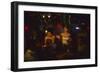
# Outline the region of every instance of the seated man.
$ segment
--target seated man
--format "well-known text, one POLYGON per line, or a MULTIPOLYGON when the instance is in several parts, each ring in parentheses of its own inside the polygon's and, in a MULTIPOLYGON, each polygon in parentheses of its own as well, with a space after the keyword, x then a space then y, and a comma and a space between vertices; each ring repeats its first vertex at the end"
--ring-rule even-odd
POLYGON ((50 46, 54 43, 55 37, 51 32, 47 32, 47 34, 45 38, 45 44, 46 48, 48 46, 50 46))

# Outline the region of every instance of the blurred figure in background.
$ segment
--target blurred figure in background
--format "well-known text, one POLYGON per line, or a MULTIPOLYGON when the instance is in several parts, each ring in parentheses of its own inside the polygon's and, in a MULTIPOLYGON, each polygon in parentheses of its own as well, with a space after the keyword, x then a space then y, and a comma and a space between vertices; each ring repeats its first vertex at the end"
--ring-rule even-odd
POLYGON ((67 46, 68 45, 70 40, 71 40, 70 35, 70 33, 69 33, 67 28, 65 27, 64 26, 64 30, 61 34, 62 40, 62 44, 67 46))

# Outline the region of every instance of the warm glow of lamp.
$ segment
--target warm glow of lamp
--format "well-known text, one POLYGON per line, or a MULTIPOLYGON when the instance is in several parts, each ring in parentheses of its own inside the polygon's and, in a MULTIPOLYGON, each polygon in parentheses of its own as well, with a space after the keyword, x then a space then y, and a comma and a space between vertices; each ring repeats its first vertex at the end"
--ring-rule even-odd
POLYGON ((45 15, 41 16, 44 18, 45 18, 45 15))
POLYGON ((49 31, 45 30, 45 34, 46 33, 49 31))
POLYGON ((49 18, 52 16, 48 15, 48 19, 49 18))

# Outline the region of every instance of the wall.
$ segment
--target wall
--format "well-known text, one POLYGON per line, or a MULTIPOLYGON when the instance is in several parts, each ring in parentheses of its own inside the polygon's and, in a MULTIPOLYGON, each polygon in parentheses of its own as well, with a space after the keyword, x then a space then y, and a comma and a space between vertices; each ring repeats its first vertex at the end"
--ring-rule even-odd
MULTIPOLYGON (((11 45, 10 42, 10 31, 11 27, 10 22, 11 21, 10 18, 11 17, 10 10, 11 6, 10 8, 10 2, 15 1, 13 0, 0 0, 0 73, 12 73, 10 70, 10 52, 11 54, 10 45, 11 45)), ((38 2, 53 3, 65 4, 69 4, 84 5, 89 5, 98 6, 98 12, 99 10, 98 14, 100 11, 100 7, 99 3, 100 5, 100 0, 22 0, 20 1, 25 1, 38 2)), ((80 73, 80 72, 82 73, 91 72, 89 73, 93 72, 98 73, 100 72, 99 67, 100 69, 100 66, 96 67, 86 68, 81 68, 65 69, 55 70, 51 70, 47 71, 49 70, 41 71, 34 71, 37 73, 41 73, 39 72, 44 73, 52 73, 50 72, 55 73, 55 72, 58 73, 56 72, 62 73, 60 72, 67 73, 65 72, 70 73, 80 73)), ((99 22, 98 20, 98 25, 100 22, 100 20, 99 22)), ((100 27, 100 25, 99 24, 98 28, 100 27)), ((99 36, 97 37, 100 37, 100 33, 99 36)), ((100 14, 97 15, 100 16, 100 14)), ((98 51, 100 51, 99 48, 98 51)), ((99 56, 100 54, 100 53, 98 54, 99 56)), ((98 59, 99 61, 100 59, 100 58, 98 59)), ((32 71, 29 72, 32 73, 32 71)), ((15 0, 17 1, 19 0, 15 0)), ((98 19, 99 20, 99 16, 98 19)), ((99 38, 98 40, 100 40, 99 38)))

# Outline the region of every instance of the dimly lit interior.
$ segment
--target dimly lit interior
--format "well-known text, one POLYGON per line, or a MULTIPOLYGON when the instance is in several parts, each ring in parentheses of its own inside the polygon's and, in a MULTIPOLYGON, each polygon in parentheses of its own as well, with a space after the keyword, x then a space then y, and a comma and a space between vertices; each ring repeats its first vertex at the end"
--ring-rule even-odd
POLYGON ((24 11, 24 60, 25 62, 32 61, 39 61, 56 60, 79 59, 83 59, 90 58, 90 15, 88 14, 83 14, 67 13, 63 13, 45 12, 38 12, 24 11))

